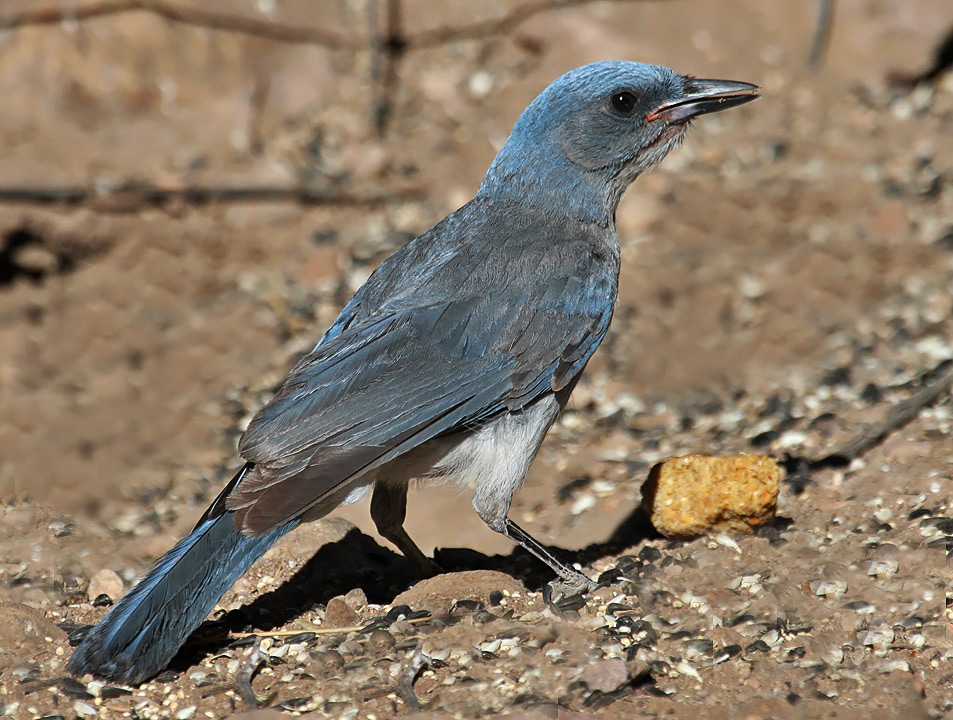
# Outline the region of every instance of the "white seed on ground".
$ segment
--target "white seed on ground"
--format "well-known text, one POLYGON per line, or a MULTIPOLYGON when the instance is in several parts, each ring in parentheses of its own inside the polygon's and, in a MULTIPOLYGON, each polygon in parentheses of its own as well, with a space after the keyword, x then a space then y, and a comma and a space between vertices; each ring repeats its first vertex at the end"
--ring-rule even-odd
POLYGON ((720 545, 728 548, 740 554, 742 549, 732 537, 724 533, 720 533, 713 538, 720 545))
POLYGON ((93 706, 80 700, 76 700, 73 705, 73 708, 76 713, 81 716, 95 716, 99 711, 93 706))
POLYGON ((702 683, 702 679, 697 670, 685 661, 682 661, 675 665, 675 669, 681 674, 692 678, 702 683))
POLYGON ((615 491, 616 486, 614 482, 603 480, 597 480, 592 483, 591 488, 594 493, 601 496, 608 495, 615 491))
POLYGON ((594 494, 590 493, 583 493, 572 503, 571 512, 574 515, 578 515, 590 509, 596 505, 596 498, 594 494))
POLYGON ((893 512, 888 508, 884 507, 874 512, 874 518, 878 520, 878 522, 885 523, 893 517, 893 512))
POLYGON ((450 648, 445 648, 440 650, 436 650, 429 653, 430 658, 437 661, 444 662, 449 658, 450 654, 450 648))
POLYGON ((277 658, 282 658, 288 653, 290 649, 290 645, 282 645, 270 650, 268 654, 272 657, 277 658))

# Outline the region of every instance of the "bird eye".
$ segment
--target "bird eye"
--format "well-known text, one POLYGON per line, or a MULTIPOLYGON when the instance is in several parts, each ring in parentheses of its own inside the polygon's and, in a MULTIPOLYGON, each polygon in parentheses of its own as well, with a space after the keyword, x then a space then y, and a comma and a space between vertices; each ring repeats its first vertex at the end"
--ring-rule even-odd
POLYGON ((614 111, 620 115, 627 116, 632 114, 636 108, 637 100, 636 96, 632 93, 628 91, 619 91, 612 94, 610 101, 611 106, 614 111))

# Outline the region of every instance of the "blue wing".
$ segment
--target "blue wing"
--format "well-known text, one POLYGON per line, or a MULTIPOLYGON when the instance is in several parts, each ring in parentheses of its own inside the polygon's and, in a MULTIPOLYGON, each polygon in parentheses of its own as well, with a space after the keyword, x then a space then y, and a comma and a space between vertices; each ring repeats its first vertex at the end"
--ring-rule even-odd
MULTIPOLYGON (((565 388, 580 372, 605 335, 615 302, 617 265, 589 252, 591 242, 556 253, 549 245, 530 244, 511 267, 497 267, 507 254, 482 253, 476 266, 468 253, 446 253, 447 263, 423 263, 432 271, 424 277, 392 283, 387 276, 371 283, 355 297, 315 350, 300 361, 274 399, 254 418, 241 441, 240 454, 255 467, 226 500, 244 531, 261 533, 294 518, 353 479, 437 437, 479 425, 500 413, 518 411, 541 396, 565 388), (389 285, 411 291, 380 293, 379 287, 389 285)), ((397 258, 393 268, 414 266, 405 259, 397 258)))

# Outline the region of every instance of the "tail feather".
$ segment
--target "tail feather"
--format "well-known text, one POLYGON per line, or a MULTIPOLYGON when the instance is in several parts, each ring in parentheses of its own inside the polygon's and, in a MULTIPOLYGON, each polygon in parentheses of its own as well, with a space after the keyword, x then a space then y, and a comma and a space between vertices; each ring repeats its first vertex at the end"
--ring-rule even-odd
POLYGON ((227 512, 214 518, 204 517, 193 531, 162 558, 151 572, 117 603, 74 652, 67 666, 68 671, 76 675, 91 673, 110 680, 131 683, 144 681, 164 668, 225 592, 280 538, 299 523, 292 521, 260 536, 247 537, 233 527, 233 513, 227 512))

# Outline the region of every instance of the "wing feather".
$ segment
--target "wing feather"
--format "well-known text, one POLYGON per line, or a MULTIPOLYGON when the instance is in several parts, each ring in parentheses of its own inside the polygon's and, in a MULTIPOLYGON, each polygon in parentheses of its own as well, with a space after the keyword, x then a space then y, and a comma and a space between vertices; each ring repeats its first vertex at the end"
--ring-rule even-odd
MULTIPOLYGON (((284 523, 346 488, 350 481, 438 437, 472 428, 504 412, 517 412, 540 396, 562 389, 580 373, 606 333, 615 301, 617 264, 594 261, 585 251, 592 243, 554 253, 537 242, 538 258, 524 256, 515 268, 470 268, 475 253, 464 258, 460 276, 484 288, 476 294, 466 286, 429 289, 413 277, 404 284, 418 284, 415 296, 429 303, 409 306, 404 293, 400 302, 386 303, 360 290, 319 345, 297 364, 275 398, 254 417, 240 443, 241 456, 252 466, 226 500, 226 508, 236 511, 238 525, 247 532, 260 533, 284 523), (364 302, 377 306, 377 314, 366 313, 364 302)), ((441 274, 453 276, 444 259, 453 255, 443 252, 441 274)), ((492 253, 476 252, 481 262, 491 262, 492 253)), ((384 278, 386 286, 402 287, 391 278, 384 278)))

